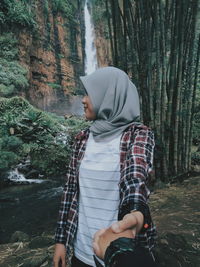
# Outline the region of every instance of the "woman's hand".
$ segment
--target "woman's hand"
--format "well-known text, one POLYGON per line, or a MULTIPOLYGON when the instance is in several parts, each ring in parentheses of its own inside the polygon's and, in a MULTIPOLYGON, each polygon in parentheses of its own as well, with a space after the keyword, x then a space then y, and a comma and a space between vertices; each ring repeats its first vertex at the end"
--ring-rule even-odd
POLYGON ((55 247, 53 261, 54 267, 66 267, 65 260, 66 250, 64 244, 57 243, 56 245, 55 243, 55 247), (61 264, 58 263, 61 261, 61 264))
POLYGON ((143 219, 144 221, 143 215, 140 211, 135 211, 126 215, 125 215, 123 219, 113 224, 108 228, 97 231, 94 236, 93 244, 93 248, 95 253, 99 258, 103 259, 107 248, 110 244, 113 241, 121 237, 134 238, 136 234, 140 231, 143 225, 143 219))

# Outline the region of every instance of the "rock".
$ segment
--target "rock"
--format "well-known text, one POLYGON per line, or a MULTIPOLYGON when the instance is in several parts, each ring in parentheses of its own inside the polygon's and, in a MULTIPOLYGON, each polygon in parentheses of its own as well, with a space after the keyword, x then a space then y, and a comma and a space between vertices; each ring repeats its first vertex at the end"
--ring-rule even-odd
POLYGON ((200 165, 192 165, 191 168, 192 171, 196 173, 200 173, 200 165))
POLYGON ((46 261, 48 262, 47 260, 49 257, 46 251, 42 253, 38 253, 40 254, 38 256, 37 253, 34 255, 25 259, 22 266, 25 267, 37 267, 42 265, 45 266, 43 265, 46 261))
POLYGON ((37 179, 39 175, 39 172, 38 171, 33 169, 34 170, 32 170, 26 174, 26 178, 29 179, 37 179))
POLYGON ((9 266, 12 267, 18 267, 16 266, 25 267, 52 267, 52 263, 53 253, 48 250, 48 248, 30 250, 30 248, 29 247, 19 248, 14 248, 14 244, 9 244, 9 248, 8 245, 0 245, 0 266, 5 267, 9 266))
POLYGON ((11 244, 12 243, 17 242, 26 242, 30 240, 29 236, 25 233, 20 231, 17 231, 13 233, 10 239, 11 244))
POLYGON ((19 203, 20 201, 20 199, 18 198, 10 198, 6 197, 8 198, 0 198, 0 203, 3 202, 8 202, 13 203, 11 202, 15 203, 19 203))
POLYGON ((53 239, 49 237, 41 236, 41 237, 39 236, 34 238, 33 238, 29 244, 29 246, 31 249, 40 248, 41 248, 53 245, 55 243, 53 239))
POLYGON ((24 175, 31 171, 32 167, 29 159, 25 159, 17 165, 17 168, 19 172, 24 174, 24 175))
POLYGON ((188 252, 187 252, 189 245, 185 238, 185 237, 180 234, 168 233, 165 234, 159 238, 158 243, 156 247, 155 254, 158 264, 159 267, 169 267, 167 266, 175 267, 184 266, 182 267, 190 266, 187 263, 188 252), (182 265, 179 265, 180 261, 182 265))
POLYGON ((169 245, 168 241, 167 240, 163 238, 163 239, 160 240, 160 243, 164 245, 169 245))

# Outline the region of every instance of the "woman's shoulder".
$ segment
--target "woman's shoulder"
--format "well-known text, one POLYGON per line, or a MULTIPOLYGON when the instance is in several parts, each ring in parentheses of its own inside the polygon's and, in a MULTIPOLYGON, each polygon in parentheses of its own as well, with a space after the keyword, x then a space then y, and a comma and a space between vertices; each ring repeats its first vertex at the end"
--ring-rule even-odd
POLYGON ((150 127, 141 123, 133 123, 125 130, 122 138, 123 142, 132 144, 135 142, 152 143, 153 145, 155 137, 154 134, 154 133, 150 127))
POLYGON ((152 128, 142 123, 133 123, 127 127, 125 131, 126 132, 131 131, 132 133, 136 131, 152 132, 154 131, 151 129, 152 128))

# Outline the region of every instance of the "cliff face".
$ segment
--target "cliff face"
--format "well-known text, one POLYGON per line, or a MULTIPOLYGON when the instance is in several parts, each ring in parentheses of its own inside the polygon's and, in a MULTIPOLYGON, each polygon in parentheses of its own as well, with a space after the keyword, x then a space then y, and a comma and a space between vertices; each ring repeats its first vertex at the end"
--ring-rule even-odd
POLYGON ((95 36, 95 42, 97 53, 97 58, 99 67, 102 67, 110 65, 113 65, 112 58, 111 46, 109 36, 108 17, 107 19, 108 14, 107 13, 105 1, 94 1, 94 4, 91 0, 91 9, 92 19, 94 24, 95 36))
POLYGON ((104 24, 102 23, 97 24, 99 25, 95 25, 95 34, 96 36, 95 43, 97 51, 97 60, 100 67, 102 67, 112 65, 112 61, 111 52, 110 42, 108 38, 106 38, 104 30, 104 24))
MULTIPOLYGON (((43 110, 55 112, 59 114, 71 113, 82 114, 80 99, 76 94, 81 94, 82 91, 79 76, 84 74, 85 37, 84 14, 84 10, 85 0, 32 0, 25 2, 21 0, 17 1, 13 1, 11 6, 6 0, 2 0, 0 7, 0 13, 4 15, 3 20, 0 20, 0 58, 4 56, 0 63, 2 71, 0 71, 0 96, 10 97, 16 95, 24 96, 31 104, 43 110)), ((97 56, 99 67, 106 66, 112 64, 110 48, 105 18, 103 21, 99 20, 95 20, 95 24, 97 56)), ((94 12, 94 19, 98 14, 102 18, 100 2, 95 3, 91 8, 94 12)))
POLYGON ((79 76, 84 73, 83 66, 83 44, 84 42, 81 37, 81 25, 82 21, 79 20, 81 11, 81 7, 78 3, 74 6, 73 11, 74 18, 68 18, 59 12, 55 13, 52 6, 52 1, 45 1, 49 3, 44 7, 44 1, 36 0, 34 7, 35 19, 37 23, 37 27, 34 33, 24 29, 18 32, 19 48, 19 54, 20 62, 28 71, 28 78, 30 86, 28 91, 20 94, 24 95, 33 105, 45 110, 52 110, 56 112, 60 102, 62 104, 71 92, 72 94, 79 85, 78 75, 79 76))

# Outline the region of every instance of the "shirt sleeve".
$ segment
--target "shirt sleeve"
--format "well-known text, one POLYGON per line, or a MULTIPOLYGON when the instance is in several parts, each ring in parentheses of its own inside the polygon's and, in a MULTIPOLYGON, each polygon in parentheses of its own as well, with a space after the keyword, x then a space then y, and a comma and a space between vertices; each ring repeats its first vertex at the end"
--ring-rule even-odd
POLYGON ((147 202, 150 192, 147 186, 148 175, 152 168, 153 162, 153 155, 155 143, 154 140, 154 135, 150 128, 146 127, 147 128, 137 129, 135 132, 127 152, 126 158, 123 165, 121 182, 120 183, 120 203, 119 214, 118 219, 121 220, 125 215, 133 210, 145 210, 149 212, 149 208, 147 202))
POLYGON ((73 147, 73 152, 71 158, 70 164, 69 164, 66 176, 66 182, 64 186, 61 198, 61 200, 57 222, 57 227, 56 227, 54 239, 56 244, 57 243, 65 244, 69 241, 71 234, 73 231, 74 224, 72 222, 75 215, 76 217, 76 208, 77 202, 76 198, 77 190, 77 185, 75 171, 76 156, 75 149, 75 143, 73 147))

